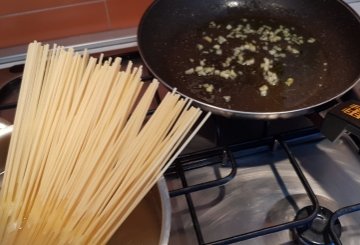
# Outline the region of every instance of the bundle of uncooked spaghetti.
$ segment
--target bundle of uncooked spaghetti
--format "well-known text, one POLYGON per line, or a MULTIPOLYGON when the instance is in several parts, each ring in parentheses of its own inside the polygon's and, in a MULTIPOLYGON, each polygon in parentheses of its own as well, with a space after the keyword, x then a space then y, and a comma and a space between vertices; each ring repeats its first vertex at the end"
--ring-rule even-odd
POLYGON ((162 175, 167 167, 182 150, 209 115, 202 117, 202 112, 174 92, 167 94, 150 117, 147 114, 159 83, 155 80, 147 86, 141 80, 141 68, 133 68, 130 62, 124 71, 120 70, 120 58, 104 61, 60 47, 49 48, 49 46, 34 42, 29 45, 14 125, 0 197, 0 244, 105 244, 125 219, 162 175))

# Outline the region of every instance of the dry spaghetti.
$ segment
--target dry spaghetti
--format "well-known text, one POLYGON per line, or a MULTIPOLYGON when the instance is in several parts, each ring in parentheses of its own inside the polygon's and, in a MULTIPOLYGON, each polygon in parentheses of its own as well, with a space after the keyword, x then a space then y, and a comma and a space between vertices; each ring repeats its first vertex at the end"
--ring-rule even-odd
POLYGON ((209 114, 200 119, 202 112, 174 92, 168 93, 150 118, 147 114, 159 84, 155 80, 147 86, 141 80, 142 69, 133 67, 131 61, 122 72, 120 58, 104 61, 102 57, 98 60, 86 54, 79 54, 70 49, 55 46, 51 49, 46 45, 35 42, 29 45, 14 124, 14 129, 10 144, 0 199, 0 244, 105 244, 116 230, 161 176, 167 167, 182 150, 205 121, 209 114))

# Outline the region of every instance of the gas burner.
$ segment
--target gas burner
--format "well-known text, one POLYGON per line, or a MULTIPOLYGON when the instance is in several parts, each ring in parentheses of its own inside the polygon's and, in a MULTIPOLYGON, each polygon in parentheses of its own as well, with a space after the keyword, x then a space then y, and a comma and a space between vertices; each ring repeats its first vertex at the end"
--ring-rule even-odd
MULTIPOLYGON (((309 245, 319 245, 334 244, 330 234, 329 225, 330 220, 333 212, 328 209, 324 207, 320 207, 319 211, 317 215, 313 221, 309 224, 304 225, 296 228, 292 230, 294 239, 296 241, 300 244, 309 245)), ((312 212, 313 208, 312 206, 308 206, 299 210, 295 218, 296 220, 305 218, 309 216, 312 212)), ((335 227, 334 231, 338 238, 341 234, 341 225, 338 219, 335 222, 335 227)))

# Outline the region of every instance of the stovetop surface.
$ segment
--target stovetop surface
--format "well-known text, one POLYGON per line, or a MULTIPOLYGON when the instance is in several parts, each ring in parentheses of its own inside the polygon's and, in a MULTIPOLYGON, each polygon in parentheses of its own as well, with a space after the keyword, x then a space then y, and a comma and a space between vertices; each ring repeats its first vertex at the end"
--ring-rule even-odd
MULTIPOLYGON (((280 148, 274 149, 264 146, 234 152, 237 168, 237 175, 225 185, 196 192, 190 194, 198 218, 205 243, 294 220, 297 211, 311 203, 301 183, 284 152, 280 148)), ((329 141, 320 134, 315 133, 289 141, 290 149, 298 161, 319 201, 320 205, 334 211, 342 207, 360 202, 360 159, 357 146, 353 142, 351 138, 345 135, 335 143, 329 141)), ((185 196, 180 196, 171 198, 172 210, 172 224, 169 244, 198 244, 185 196)), ((186 179, 189 185, 192 185, 218 178, 229 174, 230 167, 219 160, 219 164, 200 168, 186 172, 186 179)), ((360 238, 360 212, 346 215, 340 218, 343 231, 341 237, 343 244, 359 244, 360 238)), ((235 244, 294 244, 290 230, 283 231, 237 243, 235 244)), ((179 188, 181 185, 178 178, 167 177, 167 182, 170 190, 179 188)), ((199 145, 195 141, 201 141, 203 146, 207 140, 197 138, 189 147, 195 148, 199 145)), ((208 141, 208 146, 212 145, 208 141)))

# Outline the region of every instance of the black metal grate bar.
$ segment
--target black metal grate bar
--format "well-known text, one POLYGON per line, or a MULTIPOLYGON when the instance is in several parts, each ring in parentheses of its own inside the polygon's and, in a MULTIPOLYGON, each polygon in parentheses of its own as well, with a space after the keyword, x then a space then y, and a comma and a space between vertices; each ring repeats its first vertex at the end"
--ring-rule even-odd
POLYGON ((308 217, 301 219, 283 223, 273 226, 260 229, 237 235, 211 242, 205 243, 195 208, 189 193, 200 190, 222 185, 230 181, 233 177, 223 182, 217 180, 189 186, 185 177, 185 172, 202 167, 217 164, 215 163, 211 163, 211 159, 217 154, 221 154, 220 147, 200 152, 192 153, 180 156, 175 164, 169 170, 168 174, 170 175, 177 174, 180 178, 183 185, 183 188, 170 191, 170 197, 185 195, 194 226, 194 228, 199 244, 204 245, 216 245, 229 244, 250 239, 268 234, 290 229, 310 223, 316 216, 319 210, 319 203, 304 174, 303 173, 299 164, 290 150, 286 141, 292 138, 287 135, 285 141, 280 136, 278 140, 274 137, 270 137, 232 145, 226 148, 226 154, 229 158, 231 164, 234 169, 230 175, 236 175, 236 162, 233 155, 236 151, 252 149, 254 147, 259 147, 264 146, 267 150, 271 150, 272 146, 278 142, 281 147, 285 152, 288 158, 303 186, 313 206, 313 211, 308 217))
POLYGON ((330 220, 330 234, 333 240, 334 240, 333 242, 337 245, 342 245, 342 243, 340 239, 336 234, 335 229, 335 221, 340 217, 344 215, 359 211, 360 211, 360 203, 358 204, 352 205, 345 207, 341 208, 334 212, 330 220))
POLYGON ((311 214, 315 217, 312 218, 315 218, 316 214, 319 210, 319 203, 316 197, 316 196, 306 178, 293 154, 290 150, 286 142, 280 139, 279 142, 285 151, 291 163, 307 193, 314 207, 314 209, 315 213, 311 214))
MULTIPOLYGON (((185 186, 182 188, 170 191, 169 192, 170 197, 173 197, 185 194, 202 190, 218 186, 224 185, 236 176, 237 169, 236 162, 234 158, 230 152, 226 149, 224 149, 223 154, 223 163, 226 162, 230 162, 231 168, 231 170, 229 174, 224 177, 218 178, 218 179, 197 184, 190 186, 185 186)), ((176 169, 179 171, 180 170, 181 175, 184 175, 184 172, 196 168, 207 166, 209 164, 201 164, 194 167, 194 166, 190 168, 185 169, 181 163, 182 162, 178 162, 176 165, 176 169)))
MULTIPOLYGON (((190 213, 193 223, 196 234, 197 240, 199 244, 203 244, 204 243, 204 239, 201 231, 200 224, 198 220, 193 202, 190 194, 188 193, 184 193, 185 195, 186 201, 189 208, 190 213)), ((181 165, 178 165, 178 171, 181 181, 181 182, 185 189, 188 187, 188 186, 184 171, 183 170, 181 167, 181 165)))
POLYGON ((301 181, 309 198, 311 201, 314 208, 312 213, 307 217, 303 219, 296 220, 273 226, 252 231, 238 235, 223 239, 207 243, 204 244, 209 245, 218 245, 229 244, 250 239, 253 238, 266 235, 272 233, 278 232, 284 230, 288 230, 300 226, 304 225, 312 221, 316 216, 318 212, 319 208, 319 204, 317 199, 301 169, 293 154, 290 150, 285 141, 279 140, 280 144, 286 153, 297 175, 301 181))

